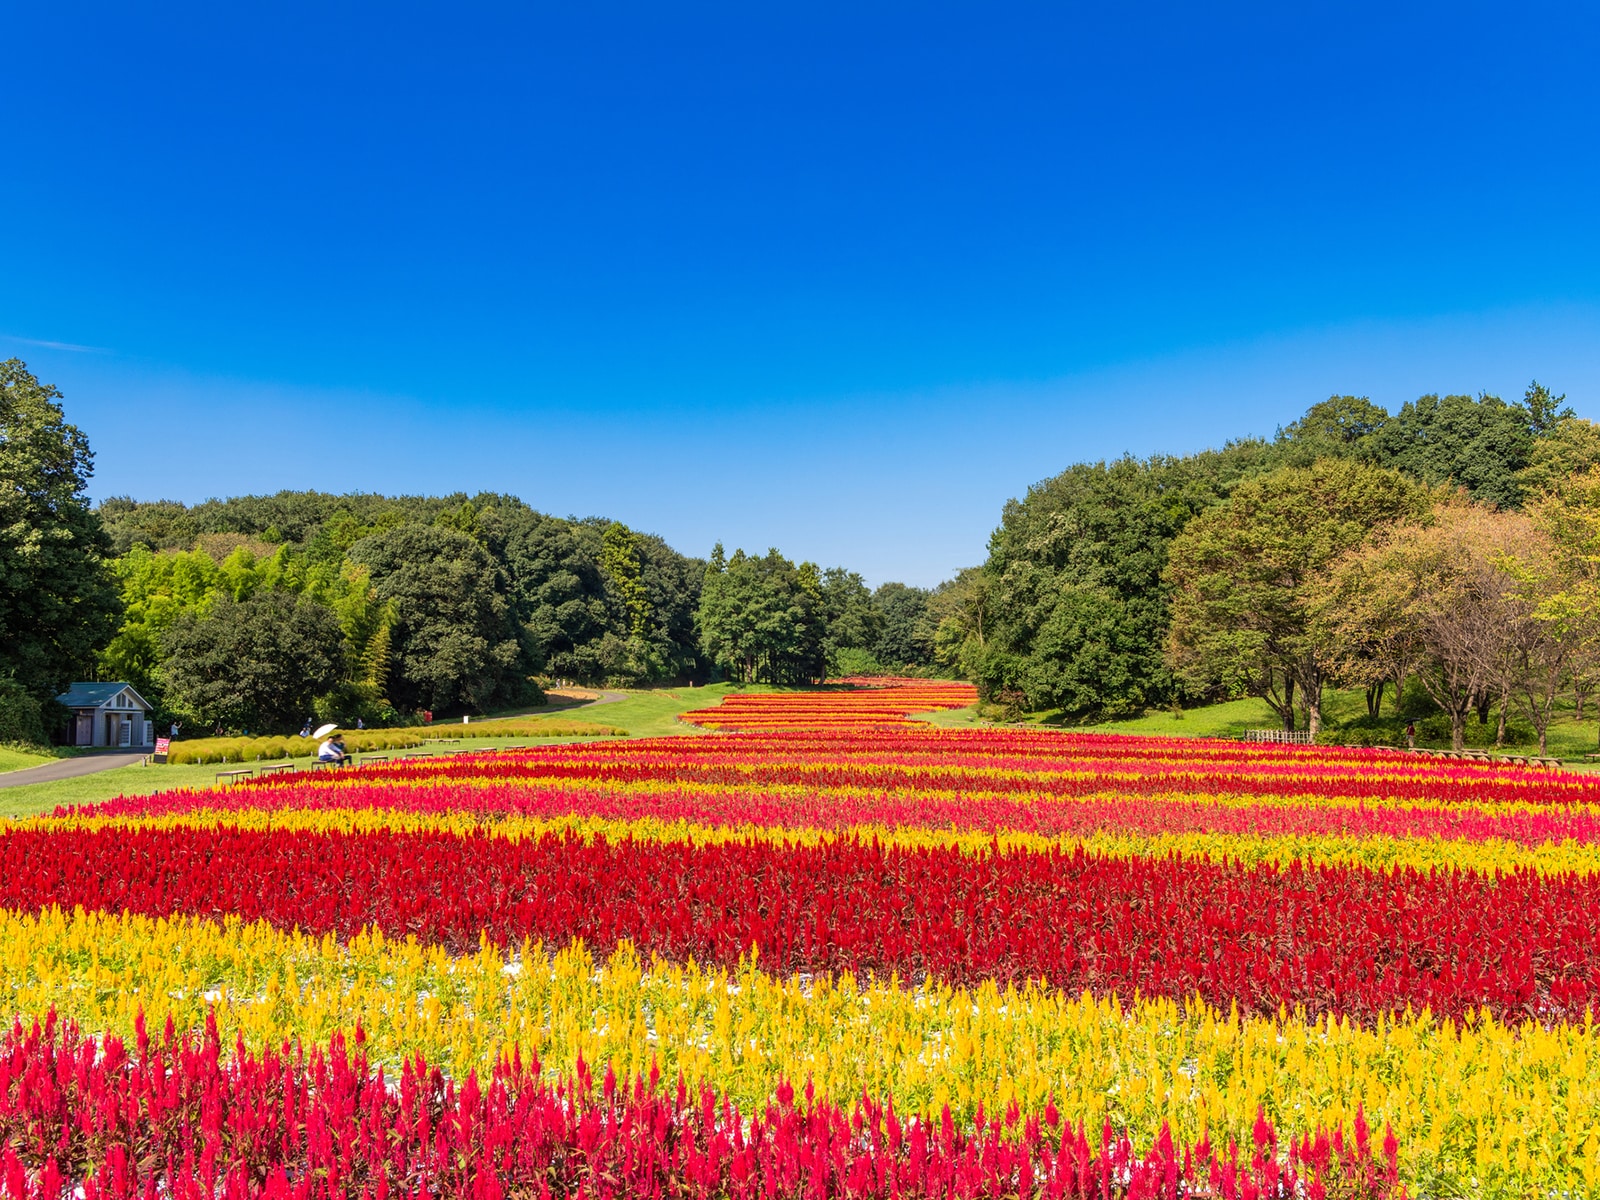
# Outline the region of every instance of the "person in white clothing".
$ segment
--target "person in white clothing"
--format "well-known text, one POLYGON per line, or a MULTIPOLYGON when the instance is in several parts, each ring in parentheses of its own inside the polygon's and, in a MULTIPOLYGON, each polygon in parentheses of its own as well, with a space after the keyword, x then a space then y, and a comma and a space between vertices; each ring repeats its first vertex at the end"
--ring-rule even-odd
POLYGON ((342 737, 336 732, 320 744, 318 752, 318 761, 326 764, 339 765, 345 763, 346 755, 342 737))

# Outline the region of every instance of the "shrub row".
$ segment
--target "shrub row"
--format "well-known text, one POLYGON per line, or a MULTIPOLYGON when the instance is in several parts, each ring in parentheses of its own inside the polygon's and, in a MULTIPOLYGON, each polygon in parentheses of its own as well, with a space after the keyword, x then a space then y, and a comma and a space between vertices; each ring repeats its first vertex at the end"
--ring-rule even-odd
MULTIPOLYGON (((430 741, 460 738, 537 738, 625 736, 624 731, 592 722, 535 717, 493 720, 465 725, 441 725, 346 732, 344 740, 348 752, 363 753, 413 748, 430 741)), ((315 756, 320 743, 316 739, 274 736, 270 737, 204 738, 173 742, 167 760, 174 764, 197 764, 275 760, 315 756)))

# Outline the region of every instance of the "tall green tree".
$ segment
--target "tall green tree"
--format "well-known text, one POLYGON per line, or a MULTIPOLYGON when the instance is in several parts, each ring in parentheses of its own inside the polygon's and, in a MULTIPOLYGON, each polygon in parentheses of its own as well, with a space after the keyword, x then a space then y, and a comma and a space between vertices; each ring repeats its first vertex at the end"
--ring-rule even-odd
POLYGON ((702 651, 727 676, 741 681, 792 684, 820 681, 827 673, 827 624, 822 573, 811 563, 794 564, 774 548, 760 558, 738 550, 727 558, 719 542, 706 569, 699 610, 702 651))
POLYGON ((873 606, 881 616, 881 630, 873 647, 874 656, 888 668, 923 668, 932 661, 935 628, 929 614, 929 590, 889 581, 876 589, 872 597, 873 606))
POLYGON ((260 733, 291 733, 311 712, 315 698, 333 687, 344 675, 343 633, 334 612, 314 599, 268 588, 239 601, 223 594, 203 615, 194 610, 180 614, 162 633, 163 661, 161 671, 166 701, 172 711, 200 727, 219 721, 226 727, 260 733))
POLYGON ((824 651, 828 675, 848 674, 857 669, 877 670, 881 665, 873 651, 881 635, 882 612, 874 605, 872 595, 860 574, 842 567, 831 567, 821 573, 820 581, 825 627, 824 651))
POLYGON ((1429 483, 1447 483, 1464 488, 1472 499, 1507 508, 1519 507, 1524 494, 1518 475, 1530 464, 1539 427, 1551 416, 1542 406, 1536 413, 1525 404, 1510 404, 1488 393, 1479 396, 1427 394, 1406 405, 1370 437, 1368 459, 1429 483))
POLYGON ((39 702, 49 700, 93 666, 95 653, 113 636, 119 602, 107 561, 111 547, 100 520, 84 496, 94 461, 85 433, 66 421, 57 388, 39 382, 19 359, 0 362, 0 675, 12 677, 39 702))
POLYGON ((1267 701, 1288 731, 1294 728, 1297 695, 1313 736, 1320 730, 1322 689, 1332 667, 1333 649, 1319 640, 1312 610, 1324 572, 1338 557, 1362 543, 1374 530, 1428 510, 1432 493, 1400 473, 1345 459, 1322 459, 1308 468, 1286 467, 1236 484, 1228 499, 1195 517, 1172 543, 1166 578, 1172 589, 1169 664, 1196 688, 1259 696, 1267 701))
POLYGON ((360 540, 350 550, 350 560, 369 569, 375 596, 393 614, 389 692, 396 707, 444 712, 477 711, 539 701, 540 694, 529 678, 533 664, 504 595, 504 584, 490 555, 474 538, 456 529, 433 525, 407 525, 360 540))
POLYGON ((1274 463, 1276 449, 1258 440, 1186 457, 1124 458, 1108 463, 1079 464, 1031 488, 1024 500, 1007 503, 984 569, 982 652, 975 656, 977 681, 985 692, 1017 691, 1035 708, 1061 708, 1074 715, 1127 715, 1182 694, 1163 656, 1168 624, 1168 587, 1162 580, 1170 542, 1193 516, 1224 498, 1237 481, 1274 463))

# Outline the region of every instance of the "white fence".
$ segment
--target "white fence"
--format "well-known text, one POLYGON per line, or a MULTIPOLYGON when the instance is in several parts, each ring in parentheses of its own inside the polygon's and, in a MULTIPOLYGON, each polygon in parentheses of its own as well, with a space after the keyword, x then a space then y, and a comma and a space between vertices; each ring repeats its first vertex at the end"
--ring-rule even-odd
POLYGON ((1251 729, 1244 732, 1244 740, 1251 742, 1297 745, 1309 745, 1314 742, 1310 731, 1289 731, 1269 729, 1251 729))

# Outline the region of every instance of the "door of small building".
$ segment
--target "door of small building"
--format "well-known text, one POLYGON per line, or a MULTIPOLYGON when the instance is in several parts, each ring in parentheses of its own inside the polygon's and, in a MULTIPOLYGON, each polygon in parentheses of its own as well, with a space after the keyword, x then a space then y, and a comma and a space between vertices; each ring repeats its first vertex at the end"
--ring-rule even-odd
POLYGON ((94 729, 93 714, 84 713, 76 715, 73 741, 74 746, 88 746, 93 744, 94 736, 94 729))

